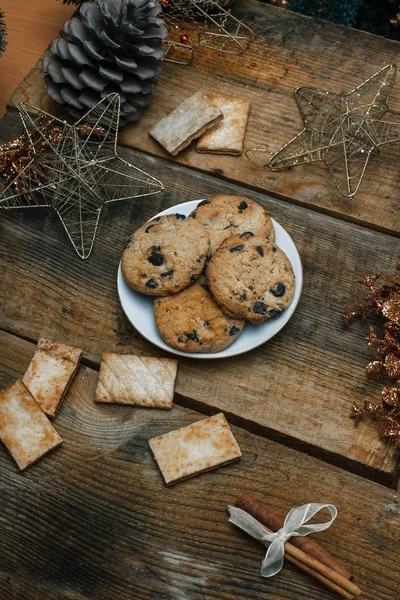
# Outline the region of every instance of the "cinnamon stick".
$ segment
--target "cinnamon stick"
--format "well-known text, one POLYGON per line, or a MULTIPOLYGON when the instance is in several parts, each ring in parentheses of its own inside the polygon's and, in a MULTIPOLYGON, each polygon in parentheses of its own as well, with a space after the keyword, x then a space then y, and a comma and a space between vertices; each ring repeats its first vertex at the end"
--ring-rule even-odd
MULTIPOLYGON (((327 551, 316 542, 310 538, 304 537, 291 537, 290 544, 298 548, 321 563, 347 579, 352 580, 355 578, 349 570, 345 567, 327 551)), ((247 492, 242 492, 236 502, 236 506, 244 510, 250 514, 257 520, 268 528, 275 532, 283 527, 284 519, 275 514, 267 507, 253 496, 247 492)))
MULTIPOLYGON (((343 576, 304 552, 287 541, 284 546, 285 553, 284 555, 286 559, 317 580, 324 584, 325 586, 339 594, 347 600, 352 600, 362 594, 360 588, 343 576)), ((269 533, 273 532, 269 528, 264 525, 264 527, 269 533)), ((258 541, 265 545, 264 539, 258 539, 258 541)))
POLYGON ((347 591, 338 585, 328 579, 321 574, 315 571, 306 565, 302 563, 293 557, 289 555, 285 555, 285 558, 290 562, 295 565, 300 569, 333 591, 337 593, 347 600, 354 600, 355 595, 347 591))

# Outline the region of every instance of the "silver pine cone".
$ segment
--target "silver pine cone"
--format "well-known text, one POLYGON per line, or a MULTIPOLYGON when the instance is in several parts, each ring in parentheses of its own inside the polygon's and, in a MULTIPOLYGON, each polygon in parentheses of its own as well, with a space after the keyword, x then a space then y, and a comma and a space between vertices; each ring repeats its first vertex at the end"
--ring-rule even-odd
POLYGON ((81 4, 78 17, 74 16, 64 24, 60 37, 53 40, 50 46, 50 54, 44 58, 43 63, 47 92, 55 101, 66 106, 73 116, 79 118, 108 94, 115 92, 120 93, 121 103, 121 114, 120 125, 124 125, 127 121, 136 121, 140 118, 142 108, 149 103, 159 75, 161 71, 161 61, 164 55, 164 46, 163 41, 167 36, 167 30, 161 15, 161 8, 158 0, 87 0, 81 4))

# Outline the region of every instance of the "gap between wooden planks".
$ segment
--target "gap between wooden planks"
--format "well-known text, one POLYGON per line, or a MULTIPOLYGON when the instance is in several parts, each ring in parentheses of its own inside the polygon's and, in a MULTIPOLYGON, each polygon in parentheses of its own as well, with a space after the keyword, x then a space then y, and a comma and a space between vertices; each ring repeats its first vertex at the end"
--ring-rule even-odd
MULTIPOLYGON (((398 239, 294 206, 273 198, 252 192, 250 196, 261 203, 290 233, 298 247, 303 261, 305 280, 302 299, 292 320, 273 340, 250 353, 222 361, 181 360, 176 390, 185 402, 204 411, 224 410, 242 425, 353 470, 391 485, 395 463, 392 449, 377 437, 374 424, 365 421, 356 429, 349 415, 353 401, 360 403, 366 398, 379 402, 381 384, 366 381, 363 376, 368 355, 364 339, 366 330, 357 322, 349 330, 342 325, 345 306, 362 294, 356 282, 368 272, 391 272, 394 267, 393 258, 400 254, 400 243, 398 239)), ((126 159, 147 171, 156 175, 165 183, 166 191, 155 198, 109 205, 103 214, 93 254, 88 261, 82 262, 75 254, 56 216, 48 210, 8 211, 2 214, 0 244, 1 261, 0 328, 34 341, 43 336, 83 348, 87 359, 98 365, 103 351, 130 352, 151 355, 162 353, 139 336, 129 324, 119 304, 116 286, 117 267, 126 240, 135 228, 162 209, 180 202, 224 192, 245 196, 248 190, 152 157, 126 150, 126 159)), ((15 113, 11 111, 3 121, 1 136, 13 137, 18 133, 19 121, 15 113)))
MULTIPOLYGON (((319 163, 301 166, 277 173, 254 166, 244 157, 205 155, 196 152, 193 145, 175 158, 168 155, 148 134, 152 126, 186 98, 200 89, 206 93, 247 98, 252 104, 244 147, 266 146, 265 160, 301 130, 303 124, 293 97, 293 90, 300 86, 320 87, 334 92, 349 91, 385 65, 398 61, 400 43, 307 17, 253 0, 237 0, 234 13, 243 18, 255 31, 257 38, 242 56, 233 56, 204 49, 198 51, 190 68, 165 62, 152 103, 147 108, 139 123, 122 128, 119 137, 120 143, 198 170, 216 174, 226 180, 244 184, 256 190, 271 193, 290 203, 294 203, 359 224, 400 236, 400 216, 398 196, 398 144, 383 147, 378 155, 371 158, 360 192, 351 200, 344 198, 337 192, 327 167, 319 163)), ((46 95, 40 60, 37 65, 16 90, 10 101, 14 107, 21 101, 27 101, 51 113, 59 113, 60 107, 46 95)), ((400 86, 397 80, 390 101, 392 110, 400 110, 400 86)))
MULTIPOLYGON (((53 600, 57 598, 108 600, 113 597, 123 600, 212 600, 286 599, 333 600, 338 597, 287 563, 279 576, 267 580, 261 579, 259 571, 264 552, 259 544, 228 523, 226 509, 244 488, 260 497, 274 510, 283 515, 292 507, 311 501, 335 503, 339 517, 329 530, 315 536, 324 547, 347 565, 362 588, 364 600, 393 600, 400 585, 400 500, 396 492, 236 427, 232 428, 243 454, 241 461, 167 488, 149 451, 147 439, 204 418, 198 413, 175 405, 171 411, 149 410, 123 406, 98 406, 92 401, 98 374, 81 365, 54 424, 65 441, 60 447, 21 474, 1 444, 0 449, 0 555, 0 593, 8 600, 53 600)), ((0 387, 23 375, 35 346, 17 337, 3 335, 1 344, 7 343, 8 353, 0 354, 0 387)))

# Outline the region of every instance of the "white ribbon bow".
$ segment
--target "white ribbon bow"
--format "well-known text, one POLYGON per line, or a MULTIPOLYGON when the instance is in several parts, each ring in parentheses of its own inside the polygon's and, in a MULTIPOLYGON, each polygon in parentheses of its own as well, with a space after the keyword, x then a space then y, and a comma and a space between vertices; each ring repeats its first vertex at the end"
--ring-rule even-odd
POLYGON ((310 503, 290 510, 285 519, 283 527, 275 533, 269 532, 253 517, 243 510, 231 506, 228 508, 231 522, 253 537, 264 542, 271 542, 261 566, 261 575, 264 577, 271 577, 277 574, 281 569, 283 565, 284 555, 284 544, 290 537, 297 536, 306 536, 313 532, 322 531, 330 527, 337 515, 337 510, 335 506, 330 504, 326 504, 310 503), (319 524, 303 525, 324 508, 328 509, 331 515, 331 519, 327 522, 319 524))

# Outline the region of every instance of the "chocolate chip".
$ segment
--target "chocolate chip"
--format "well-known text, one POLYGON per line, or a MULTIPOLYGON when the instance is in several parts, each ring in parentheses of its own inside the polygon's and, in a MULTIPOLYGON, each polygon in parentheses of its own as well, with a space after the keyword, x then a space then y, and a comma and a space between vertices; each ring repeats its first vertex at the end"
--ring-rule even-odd
POLYGON ((158 287, 158 283, 152 278, 145 283, 145 286, 149 288, 154 289, 158 287))
POLYGON ((153 245, 150 249, 150 252, 153 254, 159 252, 161 252, 161 250, 160 246, 153 245))
POLYGON ((185 332, 184 334, 188 340, 193 340, 191 341, 199 342, 199 338, 198 338, 196 330, 193 330, 193 332, 185 332))
POLYGON ((239 210, 243 210, 247 208, 248 206, 247 202, 246 202, 243 200, 239 205, 239 207, 238 205, 239 210))
POLYGON ((259 314, 266 314, 267 308, 266 304, 262 302, 258 301, 256 301, 253 306, 253 312, 259 314))
POLYGON ((186 218, 186 216, 182 214, 176 213, 175 216, 176 219, 179 220, 185 220, 186 218))
POLYGON ((156 224, 151 224, 146 228, 145 232, 148 233, 155 225, 156 224))
POLYGON ((210 203, 210 201, 206 200, 202 200, 197 206, 197 208, 201 206, 206 205, 210 203))
POLYGON ((203 289, 208 290, 209 290, 208 286, 206 282, 201 282, 200 285, 203 289))
POLYGON ((230 252, 237 252, 243 250, 244 246, 243 244, 235 246, 231 248, 230 247, 230 252))
POLYGON ((155 266, 159 266, 163 264, 164 262, 164 257, 162 253, 153 253, 148 259, 148 260, 151 264, 155 266))
POLYGON ((286 289, 285 285, 281 283, 277 283, 270 291, 274 296, 279 297, 283 296, 285 293, 286 289))
POLYGON ((254 237, 254 233, 253 233, 249 231, 245 232, 240 235, 240 238, 245 237, 254 237))
POLYGON ((196 275, 192 275, 190 278, 190 282, 193 283, 197 280, 197 279, 196 275))
POLYGON ((257 246, 256 249, 258 254, 262 257, 264 256, 264 251, 262 247, 263 246, 257 246))
POLYGON ((269 318, 273 318, 278 316, 280 315, 282 311, 276 310, 271 310, 269 314, 269 318))
POLYGON ((239 296, 239 301, 242 302, 247 299, 247 295, 244 293, 239 296))
POLYGON ((161 277, 172 277, 173 274, 173 270, 172 269, 168 269, 168 270, 160 274, 161 277))
POLYGON ((204 324, 204 325, 208 327, 209 325, 209 321, 205 321, 204 324))
POLYGON ((277 248, 274 246, 273 245, 272 250, 274 253, 277 251, 277 248))
POLYGON ((234 325, 233 324, 229 331, 229 336, 233 336, 238 334, 239 332, 240 334, 240 328, 234 325))

